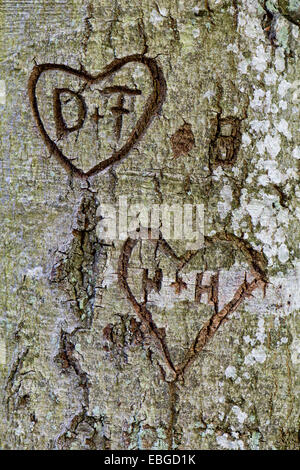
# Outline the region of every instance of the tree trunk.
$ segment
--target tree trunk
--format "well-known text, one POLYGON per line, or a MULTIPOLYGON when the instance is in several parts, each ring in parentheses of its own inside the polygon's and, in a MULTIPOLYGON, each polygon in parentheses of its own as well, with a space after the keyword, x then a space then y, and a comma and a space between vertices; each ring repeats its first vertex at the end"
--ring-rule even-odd
POLYGON ((299 242, 299 209, 297 205, 297 161, 300 157, 299 138, 299 1, 183 0, 128 0, 92 2, 51 1, 19 2, 4 0, 1 4, 1 96, 1 262, 2 266, 0 336, 1 409, 0 440, 2 449, 297 449, 298 445, 296 374, 299 363, 299 340, 296 336, 300 275, 297 253, 299 242), (192 244, 185 236, 188 223, 180 224, 190 208, 198 209, 202 235, 192 244), (155 208, 163 214, 158 224, 146 225, 144 214, 155 208), (174 230, 168 233, 168 217, 174 217, 174 230))

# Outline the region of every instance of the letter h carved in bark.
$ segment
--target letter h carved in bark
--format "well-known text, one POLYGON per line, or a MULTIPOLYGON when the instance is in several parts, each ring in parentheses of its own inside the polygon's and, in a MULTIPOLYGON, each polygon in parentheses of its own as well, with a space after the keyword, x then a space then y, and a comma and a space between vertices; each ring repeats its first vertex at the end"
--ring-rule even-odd
POLYGON ((157 268, 153 279, 149 277, 148 273, 148 269, 144 269, 143 272, 143 279, 142 281, 143 285, 144 299, 144 303, 147 303, 148 298, 148 294, 153 290, 156 292, 159 292, 161 288, 163 276, 162 271, 161 269, 157 268))
POLYGON ((218 299, 219 277, 219 272, 211 276, 210 284, 203 285, 203 280, 204 272, 199 272, 201 273, 197 273, 195 287, 195 302, 200 303, 203 294, 207 292, 207 300, 209 305, 213 305, 216 313, 218 312, 218 299))

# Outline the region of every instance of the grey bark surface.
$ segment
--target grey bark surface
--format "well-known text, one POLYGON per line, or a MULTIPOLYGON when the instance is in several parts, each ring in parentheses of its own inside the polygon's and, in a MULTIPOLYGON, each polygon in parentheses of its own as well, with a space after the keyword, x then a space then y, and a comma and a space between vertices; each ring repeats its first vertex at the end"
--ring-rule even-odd
MULTIPOLYGON (((299 335, 299 292, 300 288, 299 235, 299 87, 299 1, 182 0, 52 1, 19 2, 3 0, 1 4, 1 80, 5 81, 6 98, 1 103, 1 195, 0 370, 1 399, 0 447, 8 449, 298 449, 300 340, 299 335), (103 239, 103 204, 117 205, 120 196, 127 196, 129 204, 204 204, 205 216, 205 246, 191 255, 182 241, 113 240, 109 243, 103 239), (32 96, 38 99, 40 116, 49 136, 83 173, 117 152, 116 138, 124 145, 134 127, 141 135, 121 160, 86 178, 71 171, 68 163, 63 166, 53 145, 49 151, 33 113, 32 96), (77 92, 75 120, 85 116, 85 127, 77 133, 58 126, 53 105, 53 90, 68 88, 77 92), (140 59, 125 64, 107 77, 106 87, 125 86, 142 92, 114 103, 101 91, 99 82, 91 80, 85 88, 86 76, 97 76, 124 57, 135 55, 140 59), (41 64, 64 64, 79 72, 75 77, 64 69, 47 70, 40 77, 34 95, 30 76, 41 64), (123 121, 106 112, 113 105, 115 114, 128 105, 123 121), (78 93, 83 96, 87 105, 86 117, 78 93), (144 111, 149 123, 137 121, 144 111), (152 59, 147 70, 144 57, 152 59)), ((65 100, 66 117, 75 119, 65 100)))

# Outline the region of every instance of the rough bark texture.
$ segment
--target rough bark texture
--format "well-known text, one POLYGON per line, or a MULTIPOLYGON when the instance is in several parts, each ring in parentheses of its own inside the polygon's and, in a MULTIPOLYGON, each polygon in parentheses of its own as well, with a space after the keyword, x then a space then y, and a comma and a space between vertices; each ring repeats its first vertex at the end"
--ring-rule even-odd
POLYGON ((1 1, 1 77, 6 83, 6 103, 1 105, 1 219, 0 348, 1 406, 0 441, 4 449, 298 449, 297 369, 299 365, 299 300, 300 274, 297 252, 299 245, 299 220, 297 164, 300 157, 299 138, 299 1, 184 0, 50 1, 21 2, 1 1), (205 239, 203 248, 190 253, 182 242, 125 239, 102 242, 102 203, 115 203, 126 194, 129 204, 205 204, 205 239), (34 98, 39 102, 39 114, 53 143, 60 136, 64 155, 73 159, 62 167, 56 147, 42 139, 34 111, 34 98), (28 77, 39 72, 39 64, 62 64, 78 71, 70 75, 65 68, 44 71, 34 91, 28 77), (59 118, 58 96, 70 88, 69 100, 73 102, 65 121, 59 118), (82 174, 112 155, 119 155, 114 164, 88 178, 82 174), (101 91, 96 75, 107 70, 106 92, 101 91), (108 98, 122 86, 139 91, 108 98), (139 59, 119 67, 117 59, 134 55, 139 59), (115 149, 118 138, 125 147, 123 155, 115 149), (76 120, 90 123, 77 133, 76 120), (128 153, 126 138, 133 142, 128 153), (135 136, 129 134, 137 121, 135 136), (110 106, 111 115, 103 117, 110 106), (74 164, 81 172, 72 171, 74 164))

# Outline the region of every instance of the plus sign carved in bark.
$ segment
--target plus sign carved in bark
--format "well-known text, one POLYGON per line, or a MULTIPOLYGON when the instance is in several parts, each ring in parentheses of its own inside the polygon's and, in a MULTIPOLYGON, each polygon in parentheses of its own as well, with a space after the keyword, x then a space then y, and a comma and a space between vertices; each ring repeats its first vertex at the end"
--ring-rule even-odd
MULTIPOLYGON (((115 163, 120 161, 126 157, 132 149, 134 145, 138 143, 153 119, 160 111, 165 98, 166 90, 166 83, 162 72, 155 60, 139 54, 113 60, 104 70, 94 77, 84 70, 76 70, 67 65, 47 63, 35 66, 31 74, 28 84, 29 97, 33 115, 42 138, 48 149, 64 167, 67 171, 81 178, 87 178, 100 172, 115 163), (48 115, 44 120, 39 109, 43 106, 44 97, 42 91, 38 99, 37 88, 41 75, 53 72, 60 72, 66 77, 76 78, 81 84, 81 90, 83 91, 116 75, 127 64, 138 64, 144 66, 151 78, 151 92, 145 102, 144 109, 122 146, 105 159, 90 167, 85 171, 73 162, 75 155, 67 155, 63 149, 60 140, 67 137, 75 131, 80 131, 86 119, 87 107, 82 94, 66 87, 60 88, 54 87, 53 98, 53 107, 57 141, 52 135, 47 125, 48 115), (61 95, 61 94, 69 94, 76 99, 79 110, 76 124, 68 127, 63 117, 61 95)), ((116 140, 119 141, 121 134, 123 115, 130 113, 123 105, 125 95, 132 96, 140 95, 141 91, 123 85, 105 87, 99 94, 108 95, 118 93, 119 98, 116 105, 111 108, 116 117, 114 129, 116 140)), ((91 119, 95 122, 95 113, 91 115, 91 119)))
MULTIPOLYGON (((198 275, 195 290, 195 299, 198 303, 204 290, 209 293, 208 300, 214 304, 214 312, 209 321, 205 323, 195 337, 191 339, 191 345, 183 360, 180 364, 174 364, 165 340, 166 334, 159 329, 153 320, 152 314, 147 302, 147 296, 143 295, 145 300, 141 303, 133 293, 128 282, 128 269, 132 252, 139 240, 128 238, 125 243, 119 258, 118 275, 119 283, 136 313, 141 323, 141 331, 150 337, 154 348, 158 351, 163 360, 168 382, 175 382, 183 379, 185 370, 189 367, 207 343, 211 339, 222 324, 253 291, 259 287, 265 289, 267 281, 265 270, 265 260, 263 256, 254 250, 245 242, 230 234, 220 233, 211 238, 206 236, 205 245, 207 246, 224 242, 231 243, 234 248, 241 251, 249 264, 250 271, 254 279, 249 283, 246 277, 233 296, 221 310, 218 309, 218 275, 213 276, 211 286, 202 286, 200 277, 198 275)), ((159 240, 150 240, 160 251, 176 265, 176 282, 183 283, 178 274, 200 251, 187 251, 184 255, 178 256, 168 243, 160 236, 159 240)), ((180 295, 181 288, 175 292, 180 295)))

